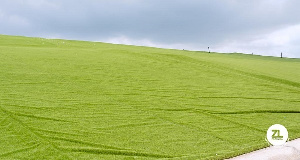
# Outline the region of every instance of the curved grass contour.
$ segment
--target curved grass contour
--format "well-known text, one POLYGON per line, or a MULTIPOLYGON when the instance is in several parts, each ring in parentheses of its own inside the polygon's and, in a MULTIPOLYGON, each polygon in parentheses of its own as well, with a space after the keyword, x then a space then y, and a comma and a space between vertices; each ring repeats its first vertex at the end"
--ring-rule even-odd
POLYGON ((274 124, 283 124, 288 130, 290 139, 300 138, 300 59, 295 59, 267 57, 239 54, 224 54, 186 51, 109 44, 103 43, 9 36, 0 35, 0 159, 222 159, 259 149, 268 145, 265 139, 267 128, 274 124))

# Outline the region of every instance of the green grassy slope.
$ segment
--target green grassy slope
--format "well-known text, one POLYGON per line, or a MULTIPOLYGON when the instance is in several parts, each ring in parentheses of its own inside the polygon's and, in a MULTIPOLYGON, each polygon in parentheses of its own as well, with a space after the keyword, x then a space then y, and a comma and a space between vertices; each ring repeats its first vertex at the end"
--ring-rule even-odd
POLYGON ((236 54, 223 54, 161 49, 154 48, 129 46, 100 43, 8 36, 0 35, 0 159, 155 159, 159 158, 182 159, 222 159, 267 146, 265 138, 268 127, 277 123, 284 125, 288 129, 291 140, 300 136, 300 59, 292 59, 236 54))

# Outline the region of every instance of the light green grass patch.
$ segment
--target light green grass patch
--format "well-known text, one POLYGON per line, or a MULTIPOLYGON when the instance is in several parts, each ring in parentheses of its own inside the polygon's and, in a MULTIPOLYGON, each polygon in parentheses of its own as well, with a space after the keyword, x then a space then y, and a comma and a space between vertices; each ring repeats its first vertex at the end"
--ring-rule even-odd
POLYGON ((300 102, 299 98, 300 88, 300 59, 293 59, 236 54, 224 54, 184 51, 120 45, 102 43, 8 36, 0 35, 0 159, 164 159, 220 159, 248 152, 268 145, 265 139, 268 127, 277 123, 284 125, 288 129, 291 140, 300 136, 300 102))

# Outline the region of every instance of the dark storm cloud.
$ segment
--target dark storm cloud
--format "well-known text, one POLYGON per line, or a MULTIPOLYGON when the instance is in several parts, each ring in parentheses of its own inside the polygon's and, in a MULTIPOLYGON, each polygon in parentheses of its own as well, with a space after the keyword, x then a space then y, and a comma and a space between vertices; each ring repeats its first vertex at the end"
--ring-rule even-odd
POLYGON ((214 0, 190 0, 186 1, 172 0, 117 0, 88 0, 84 1, 72 0, 2 0, 0 7, 0 33, 5 34, 76 39, 107 41, 105 40, 118 41, 118 37, 125 38, 130 43, 134 44, 140 42, 146 41, 154 45, 167 46, 171 46, 177 48, 184 46, 202 50, 207 46, 211 46, 219 51, 225 51, 258 52, 271 54, 279 49, 290 52, 290 56, 299 57, 300 49, 295 45, 300 43, 298 28, 300 24, 300 18, 298 8, 300 1, 294 0, 287 1, 285 0, 256 0, 248 1, 228 0, 224 1, 214 0), (281 36, 285 36, 286 40, 280 40, 281 36), (291 39, 290 35, 298 35, 291 39), (279 39, 275 41, 272 39, 279 39))

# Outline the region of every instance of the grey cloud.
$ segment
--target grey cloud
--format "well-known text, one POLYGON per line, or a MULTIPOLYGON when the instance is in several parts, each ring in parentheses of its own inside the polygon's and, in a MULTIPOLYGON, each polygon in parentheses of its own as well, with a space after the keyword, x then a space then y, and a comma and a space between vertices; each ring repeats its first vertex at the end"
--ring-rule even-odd
MULTIPOLYGON (((298 8, 300 1, 294 0, 276 0, 278 1, 264 0, 241 1, 235 0, 222 1, 214 0, 189 0, 185 1, 173 0, 124 0, 120 1, 114 0, 88 0, 84 1, 74 0, 18 0, 14 1, 8 0, 1 1, 0 12, 7 17, 17 17, 14 23, 6 18, 0 18, 1 25, 0 30, 0 34, 14 34, 30 36, 40 36, 45 37, 57 35, 63 38, 90 40, 103 40, 120 36, 125 36, 133 40, 146 39, 157 44, 183 44, 201 49, 205 46, 220 46, 226 42, 239 41, 244 44, 250 41, 254 41, 261 35, 265 35, 290 26, 300 24, 300 18, 298 15, 298 8)), ((300 57, 299 50, 294 52, 300 57)))

